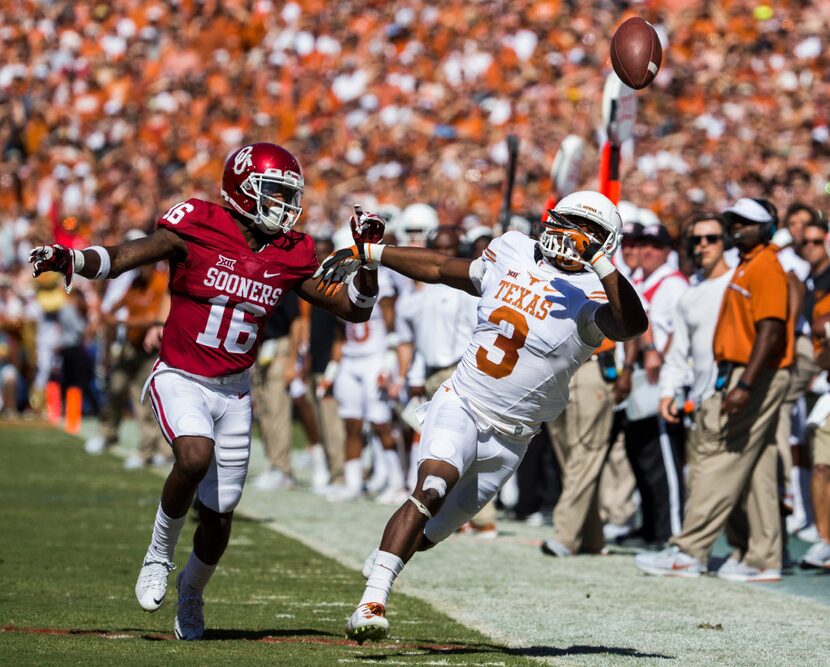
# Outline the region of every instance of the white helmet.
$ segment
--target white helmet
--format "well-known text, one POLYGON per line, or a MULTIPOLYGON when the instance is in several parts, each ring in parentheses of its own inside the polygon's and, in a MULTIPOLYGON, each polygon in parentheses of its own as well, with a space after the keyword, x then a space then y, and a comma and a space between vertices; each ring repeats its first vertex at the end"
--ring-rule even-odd
POLYGON ((622 223, 618 209, 610 199, 598 192, 592 191, 579 191, 562 198, 550 213, 539 239, 542 252, 548 259, 557 259, 569 265, 572 270, 578 266, 579 262, 574 266, 575 254, 563 242, 562 229, 573 228, 573 223, 566 218, 575 217, 584 219, 599 226, 609 233, 601 245, 603 250, 608 257, 612 257, 622 238, 622 223))
POLYGON ((429 232, 440 226, 437 211, 431 206, 424 203, 414 203, 405 208, 395 222, 395 231, 404 244, 425 246, 429 232))

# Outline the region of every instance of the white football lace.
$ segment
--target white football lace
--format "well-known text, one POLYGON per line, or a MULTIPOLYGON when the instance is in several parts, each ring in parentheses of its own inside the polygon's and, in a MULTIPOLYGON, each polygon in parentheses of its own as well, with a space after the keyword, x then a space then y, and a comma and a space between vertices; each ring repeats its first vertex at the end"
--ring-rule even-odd
POLYGON ((140 583, 145 589, 150 588, 159 588, 165 585, 168 574, 175 569, 175 564, 165 561, 144 561, 140 577, 140 583))

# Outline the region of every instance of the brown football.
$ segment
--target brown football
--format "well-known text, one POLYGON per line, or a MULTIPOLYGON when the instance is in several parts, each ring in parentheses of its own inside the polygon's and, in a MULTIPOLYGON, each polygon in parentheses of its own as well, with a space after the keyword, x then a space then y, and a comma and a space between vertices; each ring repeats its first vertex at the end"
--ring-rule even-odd
POLYGON ((614 71, 625 84, 634 89, 642 89, 649 85, 658 72, 662 59, 662 48, 657 34, 651 24, 639 17, 634 17, 625 21, 614 34, 611 41, 611 60, 614 71))

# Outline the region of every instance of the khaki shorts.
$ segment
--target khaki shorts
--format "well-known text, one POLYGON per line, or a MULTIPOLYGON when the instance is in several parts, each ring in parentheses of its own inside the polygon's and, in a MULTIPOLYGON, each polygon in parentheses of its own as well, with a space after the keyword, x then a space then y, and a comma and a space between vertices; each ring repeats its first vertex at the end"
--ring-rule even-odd
POLYGON ((830 418, 820 427, 816 430, 812 442, 813 446, 812 450, 813 462, 814 465, 823 465, 830 466, 830 418))

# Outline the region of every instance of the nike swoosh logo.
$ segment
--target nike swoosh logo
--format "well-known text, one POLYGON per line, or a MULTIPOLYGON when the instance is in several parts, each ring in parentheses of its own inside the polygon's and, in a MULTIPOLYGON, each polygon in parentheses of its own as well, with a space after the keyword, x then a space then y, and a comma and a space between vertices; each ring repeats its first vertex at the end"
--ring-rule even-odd
POLYGON ((158 605, 160 605, 163 601, 165 597, 166 596, 163 596, 159 599, 155 599, 154 597, 154 603, 158 605))
POLYGON ((267 272, 264 272, 264 278, 270 278, 275 277, 281 275, 281 272, 271 273, 267 272))

